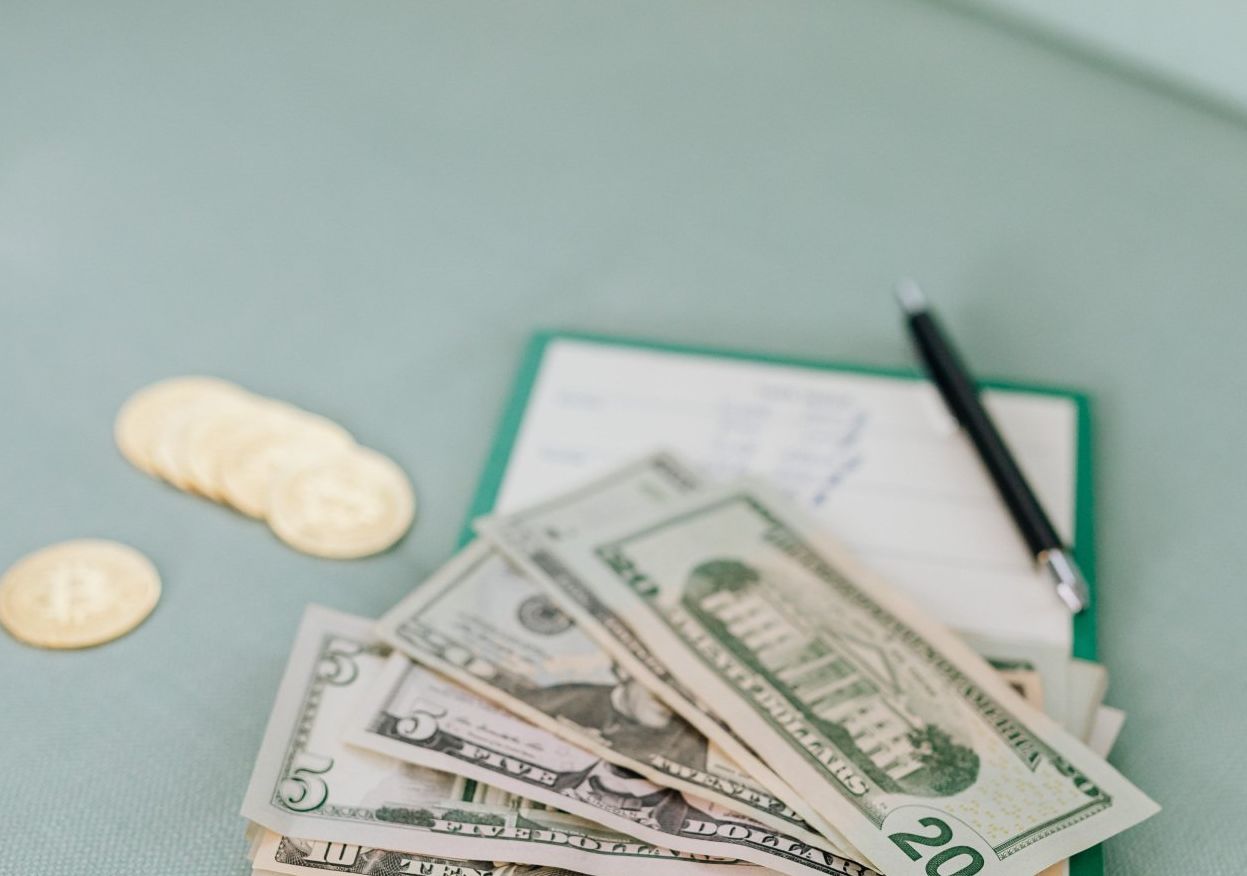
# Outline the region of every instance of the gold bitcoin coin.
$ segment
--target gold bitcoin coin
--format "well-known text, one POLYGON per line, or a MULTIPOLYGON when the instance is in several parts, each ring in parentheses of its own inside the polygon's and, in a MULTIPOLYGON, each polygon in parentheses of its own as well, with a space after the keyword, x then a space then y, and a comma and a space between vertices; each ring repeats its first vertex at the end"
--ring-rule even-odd
POLYGON ((169 410, 153 433, 147 456, 153 471, 163 479, 181 489, 192 492, 201 492, 196 483, 192 466, 190 439, 197 427, 235 413, 254 416, 258 406, 251 396, 241 390, 234 393, 214 393, 195 396, 169 410))
POLYGON ((248 394, 244 404, 219 406, 194 419, 174 446, 191 490, 220 502, 228 502, 223 481, 223 468, 226 461, 239 455, 249 443, 266 434, 297 432, 302 424, 315 423, 310 428, 341 433, 349 439, 349 432, 336 424, 283 402, 248 394))
POLYGON ((222 494, 228 503, 245 514, 259 519, 266 516, 273 486, 285 469, 302 467, 353 446, 353 438, 343 429, 335 424, 308 415, 295 423, 271 421, 263 428, 247 436, 244 442, 234 447, 220 463, 222 494))
POLYGON ((114 541, 84 539, 64 542, 41 549, 19 560, 0 579, 0 623, 17 639, 39 647, 62 649, 89 647, 111 641, 133 630, 152 612, 162 592, 159 575, 150 561, 134 549, 114 541))
POLYGON ((393 461, 374 451, 356 447, 301 466, 288 468, 277 480, 270 495, 267 518, 270 526, 278 537, 297 550, 317 556, 342 559, 362 557, 383 551, 401 539, 410 527, 415 514, 415 499, 408 477, 393 461))
POLYGON ((189 426, 184 442, 188 476, 195 492, 219 502, 225 501, 221 479, 221 466, 229 448, 241 444, 247 434, 253 434, 259 429, 258 416, 254 410, 244 409, 223 412, 211 417, 197 420, 189 426))
POLYGON ((190 400, 208 395, 219 395, 241 391, 228 382, 210 377, 191 376, 167 379, 140 389, 123 404, 114 423, 114 437, 121 454, 139 469, 150 474, 156 474, 150 456, 152 444, 170 411, 190 400))

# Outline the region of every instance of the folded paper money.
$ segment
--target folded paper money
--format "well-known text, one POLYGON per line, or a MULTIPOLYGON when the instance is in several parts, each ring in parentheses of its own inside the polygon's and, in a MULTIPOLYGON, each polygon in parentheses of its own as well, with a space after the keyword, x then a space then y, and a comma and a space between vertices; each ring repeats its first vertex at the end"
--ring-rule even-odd
POLYGON ((480 530, 550 593, 620 664, 686 717, 692 708, 687 689, 713 704, 717 717, 875 865, 887 873, 993 874, 1027 876, 1156 813, 1157 806, 1078 740, 1026 703, 966 645, 871 573, 792 504, 760 484, 744 483, 700 491, 660 506, 637 508, 620 472, 522 513, 485 522, 480 530), (582 532, 560 526, 571 507, 590 504, 611 523, 582 532), (624 496, 615 515, 603 513, 608 496, 624 496))
POLYGON ((1100 706, 1107 676, 1101 666, 1068 663, 991 642, 996 668, 864 568, 817 525, 766 485, 747 482, 710 487, 683 461, 660 451, 520 513, 478 520, 478 538, 375 623, 313 606, 299 630, 242 812, 263 830, 252 851, 255 873, 414 872, 440 876, 510 876, 548 867, 606 876, 631 876, 637 861, 690 876, 768 870, 794 875, 1032 876, 1149 816, 1157 806, 1043 711, 1046 679, 1055 679, 1053 713, 1107 750, 1121 718, 1100 706))

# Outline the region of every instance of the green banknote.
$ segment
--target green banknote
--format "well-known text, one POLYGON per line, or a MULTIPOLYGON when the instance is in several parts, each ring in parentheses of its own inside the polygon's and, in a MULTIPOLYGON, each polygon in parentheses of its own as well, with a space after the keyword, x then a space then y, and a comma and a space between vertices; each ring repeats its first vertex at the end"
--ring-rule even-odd
MULTIPOLYGON (((1022 701, 962 642, 861 566, 790 503, 756 484, 700 491, 662 509, 617 516, 614 525, 559 540, 542 531, 540 513, 499 521, 485 531, 527 570, 544 577, 551 591, 628 671, 644 671, 617 631, 623 628, 687 688, 696 689, 737 734, 878 867, 889 874, 1025 876, 1123 830, 1157 811, 1156 805, 1078 741, 1022 701)), ((682 695, 657 679, 656 691, 674 704, 682 695)))
POLYGON ((717 860, 658 847, 476 781, 412 765, 345 745, 341 737, 368 686, 376 680, 390 650, 373 637, 371 621, 312 606, 304 616, 284 675, 244 801, 242 814, 253 822, 281 835, 443 858, 498 861, 565 868, 596 876, 634 876, 638 861, 662 876, 741 876, 738 871, 758 869, 732 860, 717 860))
POLYGON ((574 872, 558 868, 479 861, 462 861, 358 845, 292 838, 266 831, 260 838, 252 858, 253 872, 289 874, 293 876, 316 876, 326 873, 366 874, 370 876, 576 876, 574 872))
POLYGON ((382 638, 416 660, 434 668, 529 721, 620 766, 632 769, 658 784, 698 795, 810 844, 848 855, 804 822, 798 814, 734 763, 721 749, 624 670, 596 641, 582 632, 571 617, 557 607, 542 585, 534 582, 484 539, 477 539, 383 617, 376 628, 382 638))
MULTIPOLYGON (((668 452, 657 452, 621 467, 570 492, 512 515, 475 520, 475 528, 531 579, 541 583, 571 617, 589 625, 595 636, 606 637, 610 652, 627 674, 652 690, 663 691, 663 699, 681 718, 716 745, 726 756, 726 762, 745 772, 800 818, 799 835, 811 828, 830 842, 833 848, 857 860, 866 860, 838 828, 824 818, 723 722, 722 717, 663 663, 634 632, 568 570, 561 567, 558 555, 546 546, 577 539, 627 517, 654 513, 696 492, 702 484, 690 467, 668 452)), ((681 769, 668 770, 674 776, 681 769)))
MULTIPOLYGON (((1037 709, 1042 707, 1044 694, 1041 673, 1025 661, 1013 661, 988 660, 991 664, 1011 688, 1028 704, 1037 709)), ((1068 876, 1070 863, 1066 860, 1052 865, 1040 872, 1037 876, 1068 876)), ((1103 747, 1098 747, 1097 742, 1085 739, 1089 748, 1101 757, 1107 757, 1112 739, 1103 740, 1103 747)))
POLYGON ((878 876, 869 868, 820 847, 816 847, 705 800, 651 782, 631 770, 617 766, 503 710, 451 680, 398 654, 393 656, 345 736, 347 742, 427 768, 455 773, 581 816, 650 843, 695 854, 736 857, 792 876, 878 876))

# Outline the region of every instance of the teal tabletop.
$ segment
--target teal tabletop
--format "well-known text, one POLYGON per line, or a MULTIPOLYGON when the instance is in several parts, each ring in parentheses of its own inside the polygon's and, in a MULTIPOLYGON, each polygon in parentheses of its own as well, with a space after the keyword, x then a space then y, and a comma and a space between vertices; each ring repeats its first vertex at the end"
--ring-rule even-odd
POLYGON ((1241 372, 1247 312, 1247 120, 1133 80, 951 6, 914 0, 459 3, 404 0, 174 3, 7 0, 0 8, 0 253, 1 567, 47 542, 93 535, 138 546, 161 570, 165 595, 150 619, 129 637, 86 651, 37 651, 0 634, 0 874, 247 874, 239 805, 298 617, 309 601, 375 617, 451 553, 526 337, 537 327, 562 327, 888 366, 910 363, 889 286, 902 273, 919 277, 983 375, 1084 388, 1094 400, 1101 655, 1113 674, 1107 701, 1130 713, 1112 761, 1166 808, 1161 815, 1106 844, 1106 873, 1239 873, 1247 767, 1238 749, 1247 719, 1245 479, 1235 457, 1247 427, 1241 372), (421 503, 414 531, 391 553, 354 563, 319 560, 288 550, 254 521, 165 487, 128 466, 112 444, 112 417, 131 391, 162 376, 213 373, 333 417, 411 472, 421 503))

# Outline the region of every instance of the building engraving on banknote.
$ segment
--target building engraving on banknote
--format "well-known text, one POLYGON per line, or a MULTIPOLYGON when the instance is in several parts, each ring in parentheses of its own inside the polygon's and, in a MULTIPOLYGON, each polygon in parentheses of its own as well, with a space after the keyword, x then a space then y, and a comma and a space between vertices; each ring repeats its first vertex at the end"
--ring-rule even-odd
MULTIPOLYGON (((828 625, 810 624, 811 607, 802 593, 786 588, 783 575, 767 576, 752 565, 730 557, 709 557, 691 568, 678 603, 668 603, 659 615, 705 664, 731 682, 806 757, 839 781, 861 812, 881 827, 888 810, 873 805, 877 792, 946 798, 971 787, 979 776, 979 754, 956 740, 953 729, 942 725, 937 714, 906 693, 887 646, 904 648, 972 707, 986 729, 1032 772, 1046 759, 1086 798, 1059 817, 992 845, 1002 858, 1036 832, 1056 829, 1112 805, 1112 798, 1076 769, 907 624, 854 585, 754 497, 742 493, 699 508, 674 525, 736 505, 759 517, 765 528, 761 537, 871 618, 889 641, 869 642, 828 625)), ((636 593, 651 597, 659 591, 629 551, 629 543, 651 534, 644 530, 633 536, 597 548, 598 557, 636 593)))
POLYGON ((784 803, 760 786, 701 733, 622 668, 551 599, 543 586, 533 581, 485 542, 478 540, 382 618, 377 630, 391 644, 523 717, 621 765, 638 770, 660 784, 670 784, 711 798, 817 844, 827 842, 784 803))
POLYGON ((679 715, 724 751, 731 760, 795 812, 801 821, 791 826, 800 833, 810 826, 843 853, 860 860, 865 858, 843 832, 805 799, 724 722, 716 712, 655 654, 630 626, 561 555, 560 548, 623 520, 663 513, 662 509, 685 501, 696 492, 697 479, 689 474, 679 481, 669 477, 668 469, 686 469, 671 454, 657 453, 637 460, 563 495, 512 514, 479 519, 475 524, 478 531, 535 581, 539 582, 624 668, 658 694, 679 715))
MULTIPOLYGON (((734 730, 876 864, 904 873, 910 865, 952 861, 974 873, 993 862, 988 872, 1024 875, 1156 812, 1154 804, 1062 729, 1021 702, 985 663, 956 638, 922 614, 823 535, 818 525, 761 486, 746 485, 707 490, 678 504, 627 518, 575 541, 552 542, 529 528, 526 548, 550 555, 549 564, 531 563, 539 574, 556 569, 637 634, 648 651, 713 701, 734 730)), ((616 645, 613 630, 577 614, 598 641, 616 645)), ((625 649, 611 649, 630 669, 625 649)))

